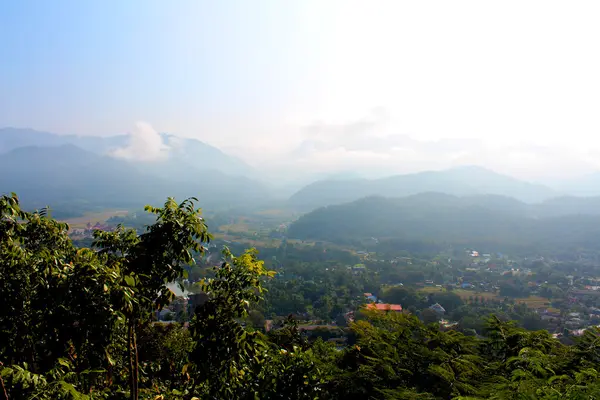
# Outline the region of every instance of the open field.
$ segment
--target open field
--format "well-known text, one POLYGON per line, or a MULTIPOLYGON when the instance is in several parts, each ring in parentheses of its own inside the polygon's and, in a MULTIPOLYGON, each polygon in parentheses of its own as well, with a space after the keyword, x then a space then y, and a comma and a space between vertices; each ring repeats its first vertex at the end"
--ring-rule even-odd
POLYGON ((218 227, 218 231, 220 232, 231 233, 238 233, 253 232, 253 231, 248 223, 244 221, 237 221, 237 222, 230 224, 222 225, 218 227))
POLYGON ((70 228, 79 229, 85 229, 88 223, 93 225, 97 223, 103 223, 111 217, 116 216, 124 216, 128 214, 128 211, 120 210, 106 210, 101 212, 97 212, 87 213, 82 216, 63 220, 62 222, 65 222, 69 224, 70 228))
POLYGON ((281 244, 281 240, 277 239, 262 238, 258 237, 255 239, 246 237, 242 237, 235 235, 227 234, 218 232, 213 234, 213 238, 238 243, 242 243, 251 247, 277 247, 281 244))
MULTIPOLYGON (((467 301, 471 297, 478 296, 480 299, 501 301, 505 298, 499 294, 488 292, 478 292, 470 290, 460 289, 452 290, 452 292, 458 295, 463 301, 467 301)), ((548 299, 538 296, 530 296, 527 298, 515 298, 515 303, 524 303, 530 308, 540 308, 551 305, 548 299)), ((445 292, 446 288, 432 287, 425 287, 417 290, 422 293, 432 293, 445 292)))

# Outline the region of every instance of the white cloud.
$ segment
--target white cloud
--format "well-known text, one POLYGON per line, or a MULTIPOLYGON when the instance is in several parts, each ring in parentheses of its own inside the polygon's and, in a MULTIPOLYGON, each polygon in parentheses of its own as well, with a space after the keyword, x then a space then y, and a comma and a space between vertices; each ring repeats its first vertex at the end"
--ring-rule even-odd
MULTIPOLYGON (((418 139, 402 132, 400 125, 390 125, 388 119, 375 116, 371 112, 368 116, 356 118, 343 123, 337 121, 333 123, 320 122, 311 124, 300 130, 305 138, 298 145, 276 161, 277 165, 292 170, 300 170, 306 172, 331 172, 352 170, 370 175, 389 175, 427 170, 443 169, 464 165, 480 165, 496 171, 529 180, 542 180, 550 176, 556 178, 567 178, 587 173, 596 169, 599 165, 593 162, 594 158, 588 149, 552 145, 541 145, 524 141, 512 141, 504 143, 500 140, 484 138, 464 138, 418 139)), ((377 115, 387 115, 384 111, 377 115)))
MULTIPOLYGON (((99 63, 100 73, 111 72, 105 79, 89 80, 102 84, 95 93, 99 104, 87 110, 77 93, 83 90, 67 80, 42 79, 48 72, 42 68, 34 92, 26 93, 20 84, 10 84, 5 107, 0 96, 0 121, 8 125, 31 126, 32 115, 37 114, 36 126, 50 131, 105 134, 121 131, 134 115, 152 115, 152 123, 161 131, 194 138, 213 144, 264 170, 293 172, 319 168, 332 170, 376 168, 388 174, 474 163, 525 179, 567 177, 600 169, 600 73, 600 52, 595 51, 600 34, 599 1, 560 2, 543 0, 488 2, 479 0, 415 2, 345 0, 280 2, 258 1, 243 9, 225 6, 206 10, 202 5, 160 8, 160 25, 139 17, 121 42, 130 44, 132 51, 106 65, 99 63), (54 98, 59 82, 62 101, 47 101, 54 98), (153 63, 141 56, 150 54, 153 63)), ((142 136, 116 153, 120 157, 150 159, 167 156, 159 141, 142 136)))
POLYGON ((160 134, 147 122, 140 121, 135 124, 135 128, 129 133, 129 142, 127 146, 116 149, 112 152, 112 156, 129 160, 142 161, 158 161, 168 158, 169 147, 165 145, 160 134))

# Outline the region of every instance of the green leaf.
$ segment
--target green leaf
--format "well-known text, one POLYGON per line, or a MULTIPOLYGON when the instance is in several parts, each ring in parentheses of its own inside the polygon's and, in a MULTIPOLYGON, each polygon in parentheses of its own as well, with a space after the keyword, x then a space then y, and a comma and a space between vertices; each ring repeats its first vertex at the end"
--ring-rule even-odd
POLYGON ((65 367, 70 368, 71 365, 70 365, 69 361, 64 358, 60 358, 57 360, 59 364, 65 367))
POLYGON ((131 276, 128 275, 124 277, 124 279, 127 285, 131 287, 135 287, 135 279, 131 276))

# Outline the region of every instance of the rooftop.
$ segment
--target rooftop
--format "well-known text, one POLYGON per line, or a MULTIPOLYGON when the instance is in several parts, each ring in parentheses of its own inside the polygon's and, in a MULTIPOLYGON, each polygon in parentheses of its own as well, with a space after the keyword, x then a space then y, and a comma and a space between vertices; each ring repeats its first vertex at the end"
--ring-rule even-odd
POLYGON ((377 303, 371 303, 366 306, 369 310, 390 311, 402 311, 402 306, 398 304, 377 303))

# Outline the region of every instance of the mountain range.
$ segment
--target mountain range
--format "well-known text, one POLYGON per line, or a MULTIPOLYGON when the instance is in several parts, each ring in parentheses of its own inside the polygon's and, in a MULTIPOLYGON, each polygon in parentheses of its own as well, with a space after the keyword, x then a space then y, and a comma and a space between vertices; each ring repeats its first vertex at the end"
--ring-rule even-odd
MULTIPOLYGON (((131 135, 119 135, 102 137, 92 136, 61 135, 28 129, 2 128, 0 132, 0 154, 22 147, 55 147, 65 145, 71 145, 98 155, 108 156, 114 153, 117 149, 127 147, 130 143, 131 135)), ((182 138, 163 132, 160 136, 165 147, 168 151, 167 161, 188 165, 201 171, 206 170, 217 170, 229 175, 251 177, 257 175, 252 167, 235 157, 226 154, 217 148, 195 139, 182 138)), ((152 163, 157 165, 169 163, 152 163)))
POLYGON ((344 203, 371 196, 402 197, 425 192, 438 192, 460 196, 483 194, 492 194, 513 197, 521 201, 531 203, 538 202, 559 196, 560 192, 543 185, 525 182, 520 180, 493 172, 484 168, 471 166, 473 167, 461 167, 440 171, 428 171, 411 174, 400 175, 379 179, 360 179, 326 180, 318 181, 308 185, 293 195, 289 202, 295 206, 310 209, 328 205, 344 203))
POLYGON ((102 138, 94 137, 63 136, 28 130, 2 129, 0 133, 0 169, 5 172, 0 175, 0 193, 16 192, 27 208, 39 208, 49 205, 63 215, 77 215, 85 211, 112 207, 139 207, 144 204, 162 201, 168 196, 174 196, 179 199, 192 196, 198 197, 202 206, 215 209, 259 204, 269 198, 269 189, 259 182, 248 177, 253 174, 251 167, 211 146, 193 139, 182 139, 166 134, 161 135, 164 145, 170 149, 167 157, 157 161, 138 161, 121 159, 109 156, 114 150, 128 145, 130 138, 125 135, 102 138))
MULTIPOLYGON (((77 213, 90 209, 109 207, 128 207, 163 200, 167 196, 183 197, 198 196, 202 206, 214 209, 249 206, 284 207, 306 212, 325 206, 345 203, 372 196, 398 198, 429 192, 437 192, 457 196, 495 195, 514 198, 513 208, 524 208, 528 204, 538 204, 538 209, 553 209, 553 201, 560 202, 560 208, 570 207, 573 213, 585 210, 593 211, 596 206, 595 200, 572 198, 566 200, 566 194, 600 195, 600 176, 593 175, 562 184, 559 189, 523 181, 480 167, 461 167, 439 171, 429 171, 367 180, 351 170, 336 174, 321 173, 317 180, 292 191, 292 185, 285 188, 283 182, 268 181, 263 173, 254 169, 241 160, 199 140, 182 138, 166 133, 160 134, 160 141, 165 150, 164 157, 150 160, 115 157, 120 149, 127 149, 134 139, 129 135, 122 135, 102 137, 62 135, 28 129, 2 128, 0 132, 0 166, 5 173, 0 176, 0 193, 17 192, 28 207, 41 207, 47 205, 77 213), (286 200, 286 190, 294 193, 286 200)), ((502 201, 502 207, 508 207, 508 201, 502 201)))

